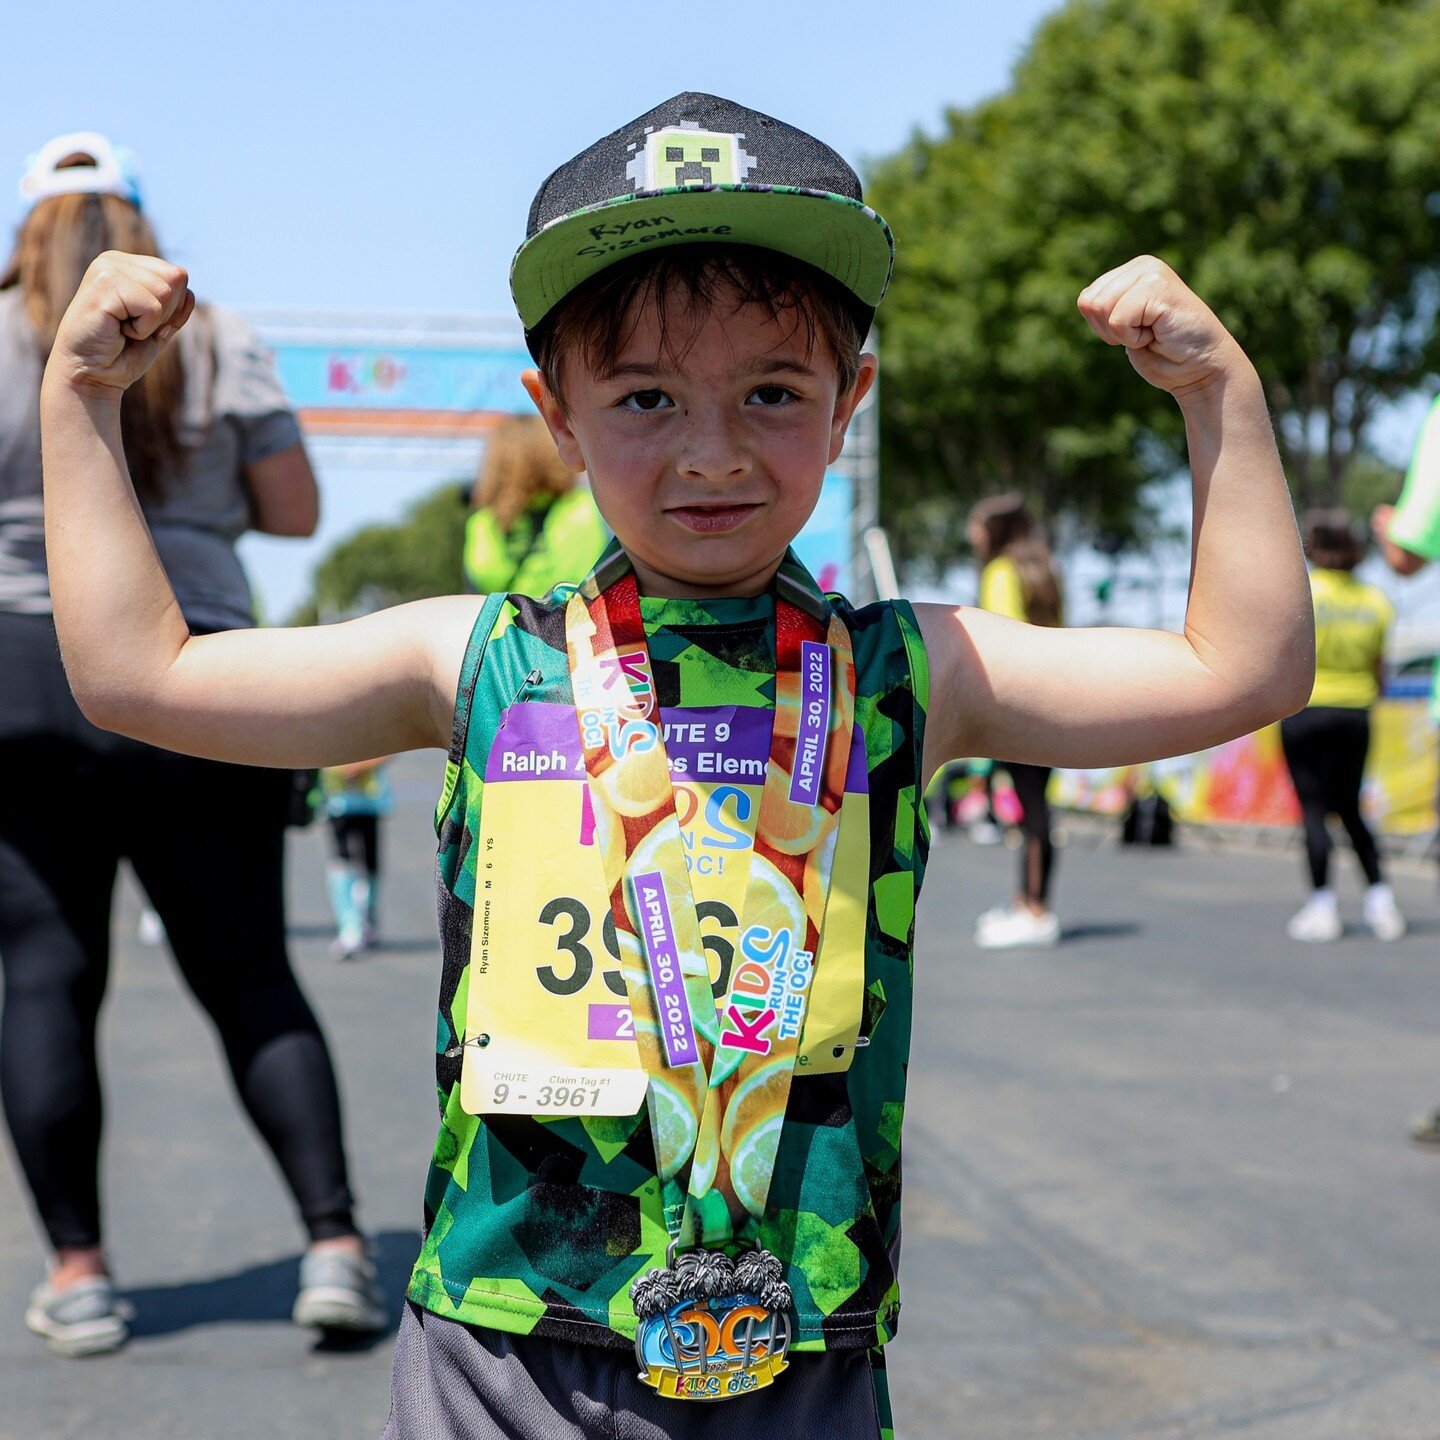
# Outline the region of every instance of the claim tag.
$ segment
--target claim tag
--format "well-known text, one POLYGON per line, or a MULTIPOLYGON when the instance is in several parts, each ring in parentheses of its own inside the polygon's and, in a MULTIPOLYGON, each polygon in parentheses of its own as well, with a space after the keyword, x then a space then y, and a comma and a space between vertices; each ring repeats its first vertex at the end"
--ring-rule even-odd
POLYGON ((461 1079, 461 1107, 473 1114, 634 1115, 643 1107, 647 1085, 606 900, 603 871, 585 811, 586 780, 573 711, 568 707, 525 703, 508 710, 489 756, 475 860, 476 890, 461 1079))
POLYGON ((648 1080, 643 1070, 622 1068, 602 1069, 559 1068, 553 1065, 517 1066, 508 1062, 501 1063, 474 1045, 467 1047, 462 1069, 461 1106, 471 1114, 523 1114, 549 1116, 634 1116, 644 1104, 648 1080))

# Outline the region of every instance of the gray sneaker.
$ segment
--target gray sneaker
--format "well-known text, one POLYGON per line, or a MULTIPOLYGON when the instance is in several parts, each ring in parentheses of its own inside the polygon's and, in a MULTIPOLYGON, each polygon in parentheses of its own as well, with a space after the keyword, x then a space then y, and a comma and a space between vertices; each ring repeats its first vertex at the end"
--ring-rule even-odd
POLYGON ((375 1268, 368 1256, 343 1249, 311 1249, 302 1258, 300 1269, 300 1289, 291 1315, 295 1323, 317 1329, 372 1334, 381 1332, 387 1327, 388 1317, 377 1285, 375 1268))
POLYGON ((49 1349, 57 1355, 74 1358, 113 1351, 123 1346, 130 1335, 125 1308, 118 1301, 112 1281, 106 1277, 93 1277, 56 1291, 45 1281, 31 1295, 24 1321, 30 1330, 46 1339, 49 1349))

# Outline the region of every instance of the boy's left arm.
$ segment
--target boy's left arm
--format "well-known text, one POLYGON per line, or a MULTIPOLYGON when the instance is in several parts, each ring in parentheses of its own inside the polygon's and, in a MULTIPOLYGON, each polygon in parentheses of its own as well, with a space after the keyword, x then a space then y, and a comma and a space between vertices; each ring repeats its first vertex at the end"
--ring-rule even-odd
POLYGON ((924 758, 928 775, 948 759, 966 754, 1065 767, 1109 766, 1194 751, 1243 734, 1304 707, 1315 675, 1313 613, 1303 556, 1259 377, 1233 336, 1166 264, 1147 255, 1109 272, 1081 293, 1078 306, 1102 341, 1123 347, 1143 378, 1174 395, 1184 415, 1193 481, 1192 579, 1183 634, 1141 629, 1054 629, 1027 625, 966 607, 916 606, 933 678, 924 758))

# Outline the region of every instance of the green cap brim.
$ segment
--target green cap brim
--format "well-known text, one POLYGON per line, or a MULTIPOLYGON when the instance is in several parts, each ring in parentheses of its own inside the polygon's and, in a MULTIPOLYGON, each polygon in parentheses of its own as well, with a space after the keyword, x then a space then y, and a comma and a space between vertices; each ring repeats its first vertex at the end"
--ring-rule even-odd
POLYGON ((515 255, 510 274, 511 292, 525 330, 533 330, 562 298, 604 268, 649 250, 677 244, 718 243, 755 246, 776 251, 809 264, 836 280, 872 311, 878 305, 888 285, 893 259, 893 239, 884 219, 862 202, 827 192, 775 186, 718 185, 709 187, 683 187, 620 197, 575 212, 549 224, 526 241, 515 255))

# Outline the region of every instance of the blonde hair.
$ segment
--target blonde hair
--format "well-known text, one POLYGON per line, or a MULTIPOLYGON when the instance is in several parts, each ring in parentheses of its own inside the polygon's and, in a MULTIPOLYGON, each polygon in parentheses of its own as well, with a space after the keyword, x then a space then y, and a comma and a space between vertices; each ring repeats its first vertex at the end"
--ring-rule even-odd
MULTIPOLYGON (((40 201, 22 222, 11 257, 0 275, 0 289, 21 287, 27 317, 44 357, 48 357, 62 318, 92 261, 107 249, 159 257, 160 249, 151 225, 136 205, 114 195, 76 193, 53 196, 40 201)), ((121 413, 123 445, 138 493, 147 500, 159 498, 166 475, 179 457, 179 417, 184 394, 184 376, 177 346, 166 347, 146 374, 125 393, 121 413)), ((77 154, 62 162, 62 168, 94 163, 94 157, 77 154)))
POLYGON ((1062 596, 1060 581, 1050 549, 1039 532, 1022 496, 1014 491, 980 501, 971 509, 969 520, 984 531, 986 552, 981 558, 984 563, 1003 557, 1010 559, 1016 568, 1028 623, 1053 627, 1060 623, 1062 596))
POLYGON ((497 424, 488 438, 472 501, 477 508, 491 510, 502 532, 508 530, 535 498, 548 496, 554 499, 571 491, 577 478, 561 461, 549 431, 542 419, 534 415, 510 417, 497 424))

